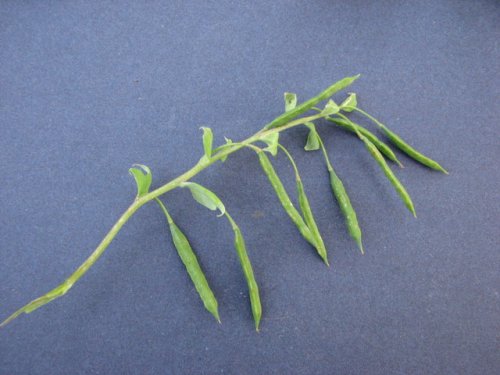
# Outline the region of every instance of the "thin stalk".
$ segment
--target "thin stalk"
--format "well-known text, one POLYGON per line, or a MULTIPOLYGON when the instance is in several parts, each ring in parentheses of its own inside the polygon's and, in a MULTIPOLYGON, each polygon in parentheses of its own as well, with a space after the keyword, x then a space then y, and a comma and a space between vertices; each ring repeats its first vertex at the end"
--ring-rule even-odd
POLYGON ((334 171, 333 167, 329 159, 326 149, 322 140, 318 133, 317 136, 323 155, 327 166, 328 171, 334 171))
POLYGON ((358 112, 366 117, 372 121, 380 127, 383 128, 384 126, 382 123, 372 116, 366 112, 356 107, 352 107, 350 106, 348 107, 344 107, 347 108, 352 109, 358 112))
POLYGON ((29 313, 59 297, 63 296, 88 270, 100 257, 127 221, 146 201, 142 201, 138 199, 133 202, 133 203, 120 217, 103 239, 94 251, 74 273, 72 274, 60 285, 44 295, 34 300, 15 312, 0 324, 0 327, 3 327, 22 313, 29 313))
POLYGON ((291 164, 294 170, 296 178, 300 181, 300 177, 299 173, 298 168, 294 160, 291 155, 285 147, 278 143, 278 147, 285 153, 291 164))

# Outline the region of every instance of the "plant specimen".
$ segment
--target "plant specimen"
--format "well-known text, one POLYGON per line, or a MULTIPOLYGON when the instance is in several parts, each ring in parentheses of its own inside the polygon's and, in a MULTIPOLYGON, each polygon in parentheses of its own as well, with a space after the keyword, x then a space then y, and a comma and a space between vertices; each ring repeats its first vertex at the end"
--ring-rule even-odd
POLYGON ((100 257, 124 225, 137 210, 148 202, 156 202, 166 217, 174 245, 206 309, 220 322, 217 300, 186 236, 176 224, 160 197, 175 188, 187 188, 198 203, 226 217, 235 235, 234 244, 248 288, 251 308, 256 328, 258 332, 262 313, 259 289, 240 228, 226 210, 224 204, 216 194, 205 187, 191 181, 196 175, 218 161, 224 162, 228 156, 246 147, 254 151, 282 206, 303 237, 316 251, 325 264, 329 265, 328 254, 312 212, 298 169, 292 156, 279 141, 280 132, 299 126, 305 126, 309 129, 305 151, 321 150, 325 161, 333 194, 345 218, 345 222, 349 233, 363 254, 362 235, 355 211, 343 183, 332 165, 326 149, 313 121, 325 119, 327 124, 333 124, 351 132, 361 140, 395 189, 408 209, 416 216, 414 206, 410 196, 385 159, 402 166, 391 148, 366 128, 350 120, 346 115, 355 111, 375 122, 390 142, 413 159, 430 168, 447 173, 438 163, 417 151, 376 119, 358 107, 356 94, 352 93, 339 105, 330 97, 351 85, 360 75, 338 81, 316 96, 297 106, 297 95, 285 92, 285 112, 243 141, 235 142, 226 138, 226 144, 213 148, 213 130, 204 126, 202 139, 204 154, 194 166, 169 182, 150 192, 152 174, 148 166, 134 165, 129 171, 134 178, 137 186, 137 194, 133 202, 114 225, 87 260, 62 283, 44 295, 32 301, 9 316, 0 326, 4 326, 23 313, 30 313, 53 300, 66 294, 100 257), (287 156, 294 170, 299 210, 294 206, 267 154, 276 155, 280 150, 287 156), (320 102, 328 100, 323 108, 314 107, 320 102), (314 109, 315 114, 299 117, 314 109))

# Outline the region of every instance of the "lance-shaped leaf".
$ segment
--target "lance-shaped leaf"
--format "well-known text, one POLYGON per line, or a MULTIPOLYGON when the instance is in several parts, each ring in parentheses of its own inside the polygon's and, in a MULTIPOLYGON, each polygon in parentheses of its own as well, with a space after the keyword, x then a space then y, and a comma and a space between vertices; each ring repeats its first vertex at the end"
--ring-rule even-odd
POLYGON ((294 93, 285 92, 284 94, 285 108, 285 112, 291 111, 292 110, 296 107, 297 101, 297 95, 294 93))
POLYGON ((343 111, 348 112, 352 112, 357 106, 357 98, 355 93, 350 93, 348 97, 341 103, 340 107, 343 111))
POLYGON ((140 164, 133 164, 135 166, 129 169, 129 173, 134 177, 137 187, 137 196, 138 198, 148 193, 150 186, 152 182, 152 175, 151 170, 147 166, 140 164))
POLYGON ((260 140, 268 145, 264 150, 269 152, 271 155, 276 156, 278 149, 279 133, 273 133, 271 134, 266 136, 260 139, 260 140))
POLYGON ((211 129, 207 127, 201 127, 200 129, 204 130, 203 131, 203 144, 204 152, 205 156, 209 159, 210 158, 212 154, 213 134, 211 129))
MULTIPOLYGON (((304 123, 310 130, 308 135, 307 142, 304 148, 306 151, 319 150, 320 146, 317 133, 314 124, 311 122, 304 123)), ((292 110, 296 107, 297 102, 297 98, 296 94, 287 92, 284 94, 285 108, 285 112, 292 110)))
MULTIPOLYGON (((226 142, 227 143, 223 146, 227 146, 233 144, 233 141, 230 139, 226 137, 224 137, 226 142)), ((227 159, 228 155, 225 156, 220 159, 222 161, 220 162, 225 162, 227 159)))
POLYGON ((211 191, 203 186, 193 182, 184 182, 180 184, 180 187, 185 187, 189 188, 194 199, 199 203, 209 209, 213 211, 218 209, 220 212, 219 217, 225 214, 225 207, 221 200, 211 191))
POLYGON ((310 151, 317 150, 320 148, 320 142, 318 134, 315 128, 315 125, 311 122, 304 124, 310 129, 309 132, 306 144, 304 148, 306 151, 310 151))
POLYGON ((327 103, 324 108, 321 112, 321 114, 325 116, 334 114, 338 113, 340 109, 338 105, 331 99, 327 102, 327 103))

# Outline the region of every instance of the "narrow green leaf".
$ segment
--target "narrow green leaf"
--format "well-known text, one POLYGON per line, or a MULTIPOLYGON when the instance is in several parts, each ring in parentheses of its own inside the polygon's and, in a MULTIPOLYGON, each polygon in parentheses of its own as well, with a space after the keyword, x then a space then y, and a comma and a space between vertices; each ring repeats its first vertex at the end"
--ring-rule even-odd
POLYGON ((129 173, 134 177, 137 187, 137 197, 140 197, 148 193, 150 186, 152 182, 152 175, 151 170, 147 166, 139 164, 134 164, 134 167, 129 169, 129 173))
POLYGON ((203 131, 203 145, 205 156, 208 158, 210 158, 212 154, 213 134, 211 129, 207 127, 201 127, 200 129, 204 130, 203 131))
POLYGON ((324 108, 321 112, 321 114, 326 116, 338 113, 340 109, 338 105, 331 99, 327 102, 327 103, 324 108))
MULTIPOLYGON (((233 144, 233 141, 230 139, 226 137, 224 137, 226 142, 227 143, 224 145, 229 145, 233 144)), ((228 155, 225 156, 220 159, 222 161, 220 162, 225 162, 227 159, 228 155)))
POLYGON ((225 206, 215 193, 211 191, 203 186, 193 182, 183 182, 178 186, 189 188, 194 199, 199 203, 209 209, 213 211, 218 209, 220 212, 219 217, 225 214, 225 206))
POLYGON ((355 93, 350 93, 348 97, 341 103, 340 107, 343 111, 348 112, 352 112, 357 106, 357 98, 355 93))
POLYGON ((305 124, 310 130, 309 131, 307 140, 306 144, 304 148, 306 151, 310 151, 317 150, 320 148, 320 143, 318 134, 315 128, 315 125, 311 122, 309 122, 305 124))
POLYGON ((269 152, 271 155, 276 156, 278 149, 279 133, 273 133, 269 135, 267 135, 267 136, 260 139, 260 140, 268 145, 264 150, 269 152))
POLYGON ((285 112, 291 111, 292 110, 296 107, 297 101, 297 95, 294 93, 285 92, 284 94, 285 106, 285 112))

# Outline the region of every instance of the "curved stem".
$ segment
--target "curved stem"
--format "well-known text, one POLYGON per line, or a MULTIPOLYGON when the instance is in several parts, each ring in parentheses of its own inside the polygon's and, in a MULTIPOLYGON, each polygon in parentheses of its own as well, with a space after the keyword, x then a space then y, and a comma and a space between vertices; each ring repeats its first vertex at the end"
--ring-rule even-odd
POLYGON ((318 132, 316 131, 319 143, 325 160, 327 167, 328 171, 333 171, 333 167, 329 159, 328 154, 325 147, 323 142, 318 132))
POLYGON ((300 177, 297 166, 294 160, 291 155, 285 147, 278 143, 278 147, 285 153, 291 164, 294 170, 296 177, 297 180, 300 180, 300 177))
POLYGON ((139 200, 135 200, 133 204, 125 211, 93 252, 76 271, 75 271, 60 285, 44 295, 34 300, 15 312, 0 324, 0 327, 3 327, 22 313, 29 313, 50 302, 55 299, 64 295, 88 270, 101 256, 120 230, 132 215, 145 203, 139 200))
POLYGON ((62 283, 58 286, 42 296, 32 301, 12 314, 4 321, 0 324, 0 328, 4 326, 23 313, 29 313, 59 297, 63 296, 90 268, 100 257, 104 252, 119 232, 123 226, 138 209, 153 199, 157 200, 164 210, 164 205, 157 198, 161 195, 177 187, 183 182, 187 181, 216 162, 246 146, 252 147, 251 143, 255 142, 266 136, 274 133, 278 133, 287 129, 324 117, 320 114, 294 120, 282 126, 270 129, 263 129, 241 142, 232 144, 225 148, 219 151, 209 159, 205 158, 201 158, 192 168, 160 187, 136 199, 120 217, 89 257, 62 283))
POLYGON ((356 107, 352 107, 351 106, 347 107, 344 108, 347 108, 352 109, 363 115, 372 121, 380 127, 384 128, 384 125, 379 121, 375 118, 366 112, 356 107))
POLYGON ((174 223, 173 222, 173 221, 165 206, 162 201, 158 198, 155 198, 156 203, 157 202, 164 213, 167 219, 168 224, 174 223))

